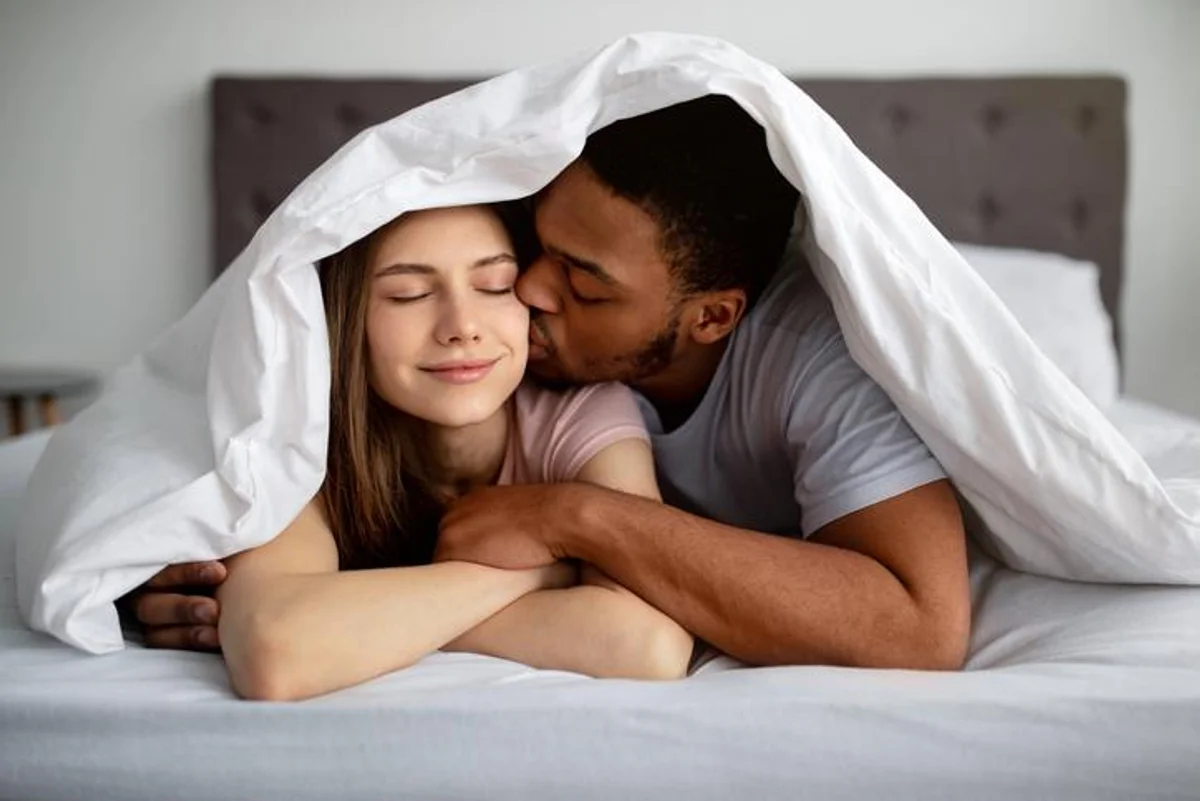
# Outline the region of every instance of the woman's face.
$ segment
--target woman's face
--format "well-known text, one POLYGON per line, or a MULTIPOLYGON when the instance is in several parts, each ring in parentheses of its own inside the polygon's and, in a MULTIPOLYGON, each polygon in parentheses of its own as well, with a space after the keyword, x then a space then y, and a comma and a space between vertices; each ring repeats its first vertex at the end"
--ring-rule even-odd
POLYGON ((405 215, 376 235, 368 261, 368 287, 367 334, 372 386, 381 397, 398 409, 438 425, 456 427, 482 422, 501 409, 522 379, 527 359, 529 314, 512 290, 519 272, 512 243, 497 214, 486 207, 470 206, 417 211, 405 215))

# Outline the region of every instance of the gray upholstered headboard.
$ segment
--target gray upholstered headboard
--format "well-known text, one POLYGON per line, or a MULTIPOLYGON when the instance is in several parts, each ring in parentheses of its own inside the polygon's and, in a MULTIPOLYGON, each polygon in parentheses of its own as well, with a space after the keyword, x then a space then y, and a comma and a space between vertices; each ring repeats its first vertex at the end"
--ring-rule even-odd
MULTIPOLYGON (((798 80, 799 84, 839 121, 856 143, 909 194, 948 237, 959 241, 1051 251, 1095 262, 1101 267, 1104 301, 1118 327, 1126 189, 1126 88, 1120 77, 1044 77, 870 80, 850 79, 798 80)), ((233 259, 267 215, 303 177, 359 130, 474 82, 467 80, 381 79, 297 79, 224 77, 214 80, 212 93, 215 265, 217 273, 233 259)))

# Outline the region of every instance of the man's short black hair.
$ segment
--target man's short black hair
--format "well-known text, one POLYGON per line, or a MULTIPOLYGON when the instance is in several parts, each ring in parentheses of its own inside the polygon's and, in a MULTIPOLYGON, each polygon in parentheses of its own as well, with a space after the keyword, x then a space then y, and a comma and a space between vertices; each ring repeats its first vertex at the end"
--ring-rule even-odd
POLYGON ((633 202, 652 216, 662 228, 661 247, 681 290, 686 293, 742 288, 752 305, 774 273, 785 249, 800 193, 781 175, 769 157, 764 129, 727 96, 711 95, 613 123, 589 136, 581 158, 614 193, 633 202))

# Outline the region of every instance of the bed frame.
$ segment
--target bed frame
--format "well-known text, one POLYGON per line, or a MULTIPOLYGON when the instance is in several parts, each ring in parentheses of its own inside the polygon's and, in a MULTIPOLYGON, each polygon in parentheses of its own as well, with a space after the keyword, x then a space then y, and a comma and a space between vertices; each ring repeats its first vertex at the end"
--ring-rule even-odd
MULTIPOLYGON (((1100 267, 1102 292, 1119 346, 1127 165, 1126 86, 1121 78, 1101 76, 869 80, 865 79, 797 79, 797 83, 835 117, 859 146, 912 197, 948 238, 965 242, 1051 251, 1094 262, 1100 267)), ((219 273, 247 243, 260 224, 297 183, 359 130, 475 82, 470 80, 217 77, 211 92, 214 241, 214 272, 219 273)))

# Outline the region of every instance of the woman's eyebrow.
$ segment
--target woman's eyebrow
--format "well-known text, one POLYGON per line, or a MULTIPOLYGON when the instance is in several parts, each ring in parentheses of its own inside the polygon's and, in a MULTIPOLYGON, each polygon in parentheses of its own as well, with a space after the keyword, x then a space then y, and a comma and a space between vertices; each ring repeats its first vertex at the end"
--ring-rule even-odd
MULTIPOLYGON (((399 262, 393 263, 378 270, 375 274, 375 279, 393 275, 432 275, 438 272, 431 264, 399 262)), ((479 259, 470 265, 469 269, 476 269, 507 262, 516 263, 515 255, 505 252, 492 255, 479 259)))
POLYGON ((376 272, 375 277, 379 278, 392 275, 429 275, 436 274, 436 269, 429 265, 414 263, 394 263, 380 269, 376 272))
POLYGON ((516 263, 517 260, 513 254, 507 252, 503 252, 480 259, 471 265, 471 269, 489 266, 494 264, 508 262, 516 263))

